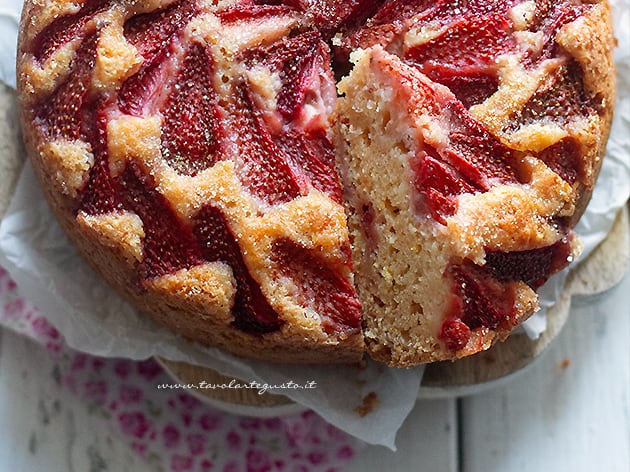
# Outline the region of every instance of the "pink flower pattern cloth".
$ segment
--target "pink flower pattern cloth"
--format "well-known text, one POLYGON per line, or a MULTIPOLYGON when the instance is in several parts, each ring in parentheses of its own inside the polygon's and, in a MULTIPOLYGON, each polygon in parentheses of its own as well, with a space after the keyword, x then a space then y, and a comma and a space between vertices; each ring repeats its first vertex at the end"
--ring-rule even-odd
POLYGON ((96 357, 72 350, 64 344, 63 338, 41 311, 19 296, 16 285, 5 270, 0 267, 0 324, 32 339, 44 346, 54 358, 60 374, 59 380, 66 389, 87 403, 95 413, 104 417, 114 432, 128 442, 130 447, 158 471, 182 472, 187 471, 257 472, 278 471, 334 471, 351 461, 364 444, 326 422, 311 411, 292 416, 264 419, 227 414, 209 406, 180 390, 158 389, 157 385, 174 382, 153 359, 142 361, 96 357))

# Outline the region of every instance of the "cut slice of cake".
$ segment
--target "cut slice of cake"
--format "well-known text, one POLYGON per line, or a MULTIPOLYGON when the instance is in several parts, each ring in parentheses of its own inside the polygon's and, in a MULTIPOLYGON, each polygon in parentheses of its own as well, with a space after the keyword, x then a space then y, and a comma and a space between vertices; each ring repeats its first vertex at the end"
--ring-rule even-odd
POLYGON ((364 308, 364 333, 371 356, 398 367, 461 357, 488 348, 495 340, 504 338, 538 306, 535 290, 553 273, 567 265, 579 249, 570 230, 558 222, 573 213, 574 192, 571 186, 541 161, 525 153, 513 151, 486 130, 483 124, 472 116, 449 89, 428 79, 424 74, 378 46, 354 54, 355 68, 338 86, 342 95, 337 108, 339 162, 345 188, 358 292, 364 308))

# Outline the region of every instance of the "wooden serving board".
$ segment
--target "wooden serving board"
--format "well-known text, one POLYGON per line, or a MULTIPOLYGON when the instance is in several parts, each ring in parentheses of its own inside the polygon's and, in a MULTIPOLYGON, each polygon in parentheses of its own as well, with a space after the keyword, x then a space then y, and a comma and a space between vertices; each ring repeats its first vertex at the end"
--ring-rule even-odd
MULTIPOLYGON (((621 279, 627 267, 630 256, 630 230, 627 207, 619 214, 610 235, 593 253, 590 257, 574 269, 569 276, 566 287, 556 305, 548 310, 548 326, 544 334, 537 340, 532 340, 523 334, 515 334, 504 342, 496 345, 489 350, 455 362, 441 362, 427 366, 419 394, 420 399, 458 396, 475 393, 509 377, 536 359, 559 333, 568 319, 572 295, 580 294, 585 295, 600 293, 613 286, 621 279)), ((0 218, 4 215, 24 163, 24 152, 21 144, 14 92, 0 83, 0 218)), ((227 410, 262 415, 294 411, 294 406, 286 397, 269 394, 261 395, 249 390, 214 390, 208 401, 227 410)), ((206 368, 160 359, 160 361, 173 377, 186 383, 193 383, 203 380, 214 383, 220 383, 230 379, 206 368)))

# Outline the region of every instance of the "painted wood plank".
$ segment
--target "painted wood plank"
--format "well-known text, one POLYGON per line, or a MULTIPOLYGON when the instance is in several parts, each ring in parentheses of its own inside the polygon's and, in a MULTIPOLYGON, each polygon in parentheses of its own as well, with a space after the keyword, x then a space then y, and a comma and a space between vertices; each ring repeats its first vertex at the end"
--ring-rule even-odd
POLYGON ((90 414, 84 402, 79 401, 56 382, 52 371, 54 363, 48 356, 47 351, 27 339, 0 329, 0 416, 2 423, 0 430, 0 471, 78 471, 155 472, 124 443, 115 438, 110 432, 108 422, 99 416, 90 414))
POLYGON ((577 472, 595 470, 628 472, 630 466, 630 272, 620 285, 599 297, 575 299, 570 319, 561 335, 539 361, 501 388, 465 399, 462 403, 462 427, 463 432, 462 467, 463 472, 538 470, 571 471, 577 472))
POLYGON ((397 436, 397 451, 393 452, 383 447, 377 446, 370 446, 358 452, 357 457, 351 465, 344 468, 344 472, 385 471, 420 471, 453 472, 457 471, 457 435, 456 402, 453 398, 448 400, 421 400, 416 406, 401 428, 397 436))

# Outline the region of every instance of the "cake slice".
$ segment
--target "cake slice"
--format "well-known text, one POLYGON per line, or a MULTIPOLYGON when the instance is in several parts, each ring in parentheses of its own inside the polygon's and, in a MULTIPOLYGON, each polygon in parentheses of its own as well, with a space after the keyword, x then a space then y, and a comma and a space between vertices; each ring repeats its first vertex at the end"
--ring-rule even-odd
POLYGON ((580 248, 570 229, 559 222, 573 213, 575 196, 572 187, 540 160, 526 153, 514 151, 499 141, 464 106, 448 88, 430 80, 423 73, 377 46, 354 54, 355 68, 339 85, 341 96, 337 108, 339 162, 345 186, 357 287, 364 311, 364 334, 370 355, 391 365, 402 366, 462 357, 487 348, 496 340, 506 338, 513 328, 533 313, 537 306, 535 290, 553 273, 567 265, 580 248))

